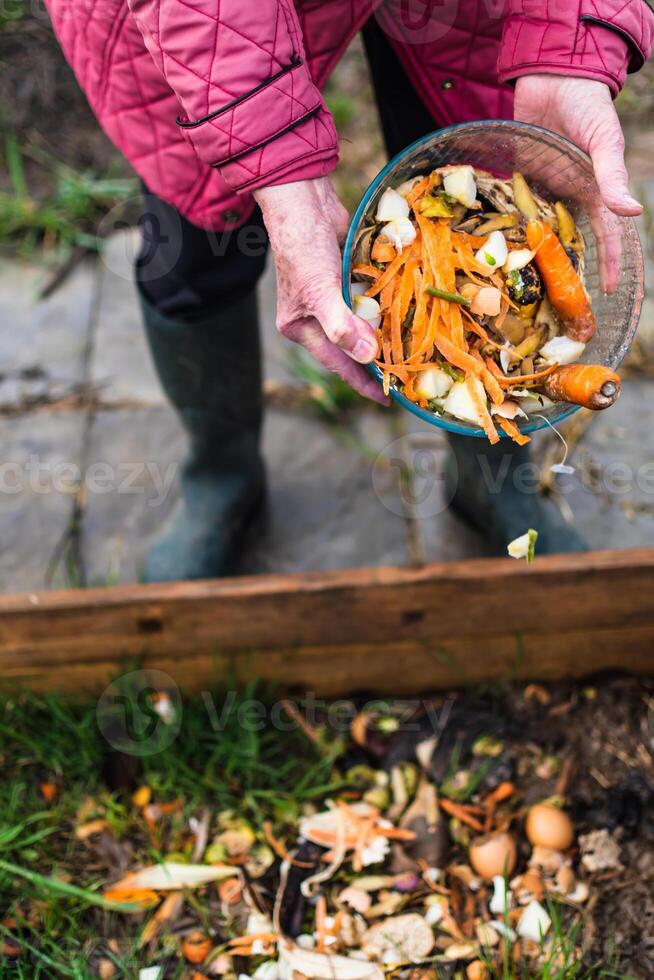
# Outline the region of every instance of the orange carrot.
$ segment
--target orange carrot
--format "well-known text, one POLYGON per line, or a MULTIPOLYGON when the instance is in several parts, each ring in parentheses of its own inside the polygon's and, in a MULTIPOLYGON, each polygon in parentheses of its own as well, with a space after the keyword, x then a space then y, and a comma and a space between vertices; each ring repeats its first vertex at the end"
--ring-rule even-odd
POLYGON ((381 291, 379 300, 381 309, 383 311, 390 310, 393 298, 395 282, 392 278, 384 287, 381 291))
POLYGON ((382 237, 378 236, 373 245, 371 252, 371 259, 376 262, 384 263, 393 261, 396 256, 396 250, 392 243, 383 239, 382 237))
POLYGON ((447 813, 472 827, 474 830, 483 831, 483 827, 482 823, 470 814, 464 805, 456 803, 446 798, 439 798, 439 806, 447 813))
POLYGON ((480 366, 480 370, 479 377, 495 405, 501 405, 505 398, 504 392, 496 378, 488 369, 479 351, 475 349, 470 352, 480 366))
POLYGON ((471 384, 470 375, 466 379, 466 385, 476 411, 481 421, 482 426, 490 443, 493 445, 499 442, 499 436, 493 422, 487 407, 485 395, 480 394, 476 385, 471 384))
POLYGON ((368 278, 371 278, 375 281, 381 277, 381 271, 374 266, 365 264, 360 264, 353 267, 352 272, 355 274, 362 275, 368 278))
POLYGON ((439 351, 447 362, 464 371, 479 375, 481 374, 481 365, 468 353, 459 349, 447 338, 439 331, 437 331, 434 342, 439 351))
POLYGON ((401 362, 403 359, 403 351, 401 337, 402 318, 401 313, 403 294, 402 285, 403 275, 396 283, 396 289, 391 308, 390 321, 391 347, 392 357, 393 361, 401 362))
POLYGON ((530 437, 521 432, 515 422, 500 416, 495 416, 496 420, 503 430, 519 445, 524 445, 530 442, 530 437))
POLYGON ((487 365, 500 383, 507 388, 515 385, 521 387, 527 384, 532 384, 536 382, 541 382, 557 369, 557 365, 553 364, 542 370, 528 375, 517 375, 507 376, 503 375, 500 369, 491 359, 487 359, 487 365), (491 369, 491 364, 496 365, 491 369))
POLYGON ((594 315, 587 295, 582 282, 571 261, 558 238, 551 228, 542 221, 533 220, 528 222, 526 231, 529 248, 536 252, 535 262, 544 282, 548 296, 553 307, 562 320, 566 334, 576 340, 586 343, 594 335, 596 327, 594 315))
POLYGON ((410 256, 405 265, 401 279, 401 290, 400 315, 401 321, 403 324, 407 315, 410 304, 414 294, 415 284, 415 274, 418 270, 416 261, 410 256))
POLYGON ((581 405, 592 410, 600 410, 611 406, 617 399, 620 393, 621 383, 619 376, 609 368, 598 365, 572 364, 556 368, 543 382, 542 386, 548 396, 556 401, 565 401, 581 405))
POLYGON ((388 265, 384 271, 372 286, 367 290, 365 295, 374 297, 383 290, 386 285, 391 282, 407 260, 409 254, 409 250, 405 248, 402 252, 400 252, 392 262, 388 265))

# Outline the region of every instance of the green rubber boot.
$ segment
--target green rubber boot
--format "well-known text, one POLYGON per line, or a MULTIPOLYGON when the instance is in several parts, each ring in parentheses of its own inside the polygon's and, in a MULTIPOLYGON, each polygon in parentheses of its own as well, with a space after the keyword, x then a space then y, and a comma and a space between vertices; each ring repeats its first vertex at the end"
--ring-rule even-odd
POLYGON ((586 551, 589 547, 575 529, 565 521, 557 506, 538 492, 538 466, 534 463, 529 446, 520 447, 503 438, 494 446, 482 439, 448 434, 450 452, 445 467, 444 489, 451 506, 455 513, 478 529, 493 545, 499 554, 506 554, 507 544, 531 528, 538 532, 536 554, 549 554, 586 551))
POLYGON ((181 499, 170 522, 146 559, 144 581, 167 581, 218 577, 234 572, 244 536, 254 517, 260 513, 265 495, 264 469, 259 449, 262 403, 261 374, 257 300, 254 292, 225 309, 192 322, 176 321, 155 310, 142 295, 141 303, 148 342, 162 386, 190 436, 190 451, 181 475, 181 499))

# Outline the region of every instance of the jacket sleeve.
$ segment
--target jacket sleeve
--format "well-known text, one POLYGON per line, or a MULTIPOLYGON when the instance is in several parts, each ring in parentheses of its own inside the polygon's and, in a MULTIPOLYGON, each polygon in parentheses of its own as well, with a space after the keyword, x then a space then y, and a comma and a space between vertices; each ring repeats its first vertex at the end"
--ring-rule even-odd
POLYGON ((333 170, 338 160, 338 142, 334 124, 306 64, 300 27, 292 0, 190 0, 129 0, 129 6, 151 55, 179 100, 181 111, 177 122, 203 162, 217 168, 234 191, 245 191, 272 184, 321 176, 333 170))
POLYGON ((598 80, 607 84, 615 98, 623 86, 627 73, 639 70, 650 55, 654 36, 654 13, 645 0, 530 0, 508 0, 509 12, 504 24, 498 67, 499 80, 509 81, 526 74, 543 73, 579 76, 598 80))

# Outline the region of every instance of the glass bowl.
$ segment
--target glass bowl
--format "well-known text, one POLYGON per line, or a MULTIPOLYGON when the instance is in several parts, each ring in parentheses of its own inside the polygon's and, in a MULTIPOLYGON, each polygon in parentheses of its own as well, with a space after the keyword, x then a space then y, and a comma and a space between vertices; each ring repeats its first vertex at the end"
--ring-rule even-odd
MULTIPOLYGON (((373 222, 379 198, 385 189, 446 164, 467 163, 502 177, 510 177, 514 170, 521 171, 535 191, 552 200, 563 200, 571 212, 585 240, 585 285, 590 295, 597 323, 596 334, 585 350, 582 360, 617 368, 629 349, 637 328, 644 291, 643 257, 634 219, 614 216, 602 204, 589 157, 571 142, 543 128, 513 121, 488 120, 451 126, 433 133, 412 144, 390 161, 367 188, 351 222, 343 253, 343 291, 346 302, 351 306, 350 285, 353 247, 359 232, 373 222), (607 233, 613 245, 617 284, 611 293, 603 289, 607 233)), ((389 392, 397 402, 424 421, 455 433, 486 438, 483 430, 475 425, 419 407, 408 399, 394 385, 389 392)), ((520 421, 520 429, 526 433, 560 422, 579 408, 567 403, 558 403, 543 411, 542 416, 520 421)), ((369 371, 382 384, 382 372, 373 364, 369 371)))

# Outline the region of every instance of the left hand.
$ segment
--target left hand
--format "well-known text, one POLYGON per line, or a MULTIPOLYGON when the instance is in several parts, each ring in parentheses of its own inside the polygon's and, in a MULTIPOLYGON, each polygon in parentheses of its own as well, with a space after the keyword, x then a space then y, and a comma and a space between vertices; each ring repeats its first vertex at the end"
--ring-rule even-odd
POLYGON ((539 74, 520 77, 516 82, 514 115, 516 120, 539 125, 564 136, 590 155, 602 198, 607 207, 617 215, 634 216, 641 214, 643 207, 630 195, 624 157, 624 137, 608 86, 601 82, 588 79, 539 74))
MULTIPOLYGON (((624 156, 624 137, 608 86, 596 80, 542 74, 521 76, 516 82, 514 115, 516 120, 539 125, 564 136, 588 153, 592 160, 597 182, 603 202, 610 211, 619 216, 638 216, 644 208, 630 194, 624 156)), ((621 248, 621 227, 604 212, 596 230, 602 255, 602 275, 604 287, 608 292, 614 291, 618 285, 621 248)))

